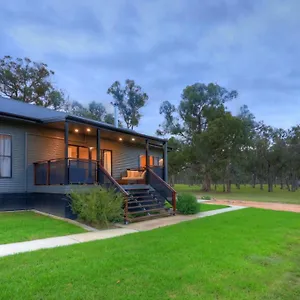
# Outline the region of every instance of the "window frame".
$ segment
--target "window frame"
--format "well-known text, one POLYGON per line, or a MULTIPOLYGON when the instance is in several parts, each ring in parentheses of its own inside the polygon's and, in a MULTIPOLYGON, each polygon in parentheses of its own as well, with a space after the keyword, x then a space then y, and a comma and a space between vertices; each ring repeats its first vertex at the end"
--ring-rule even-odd
MULTIPOLYGON (((149 167, 162 167, 159 165, 160 158, 161 159, 162 159, 161 157, 152 155, 149 155, 149 167), (151 165, 151 161, 152 159, 152 163, 151 165), (155 164, 157 162, 158 164, 155 164), (156 162, 154 161, 156 160, 156 162)), ((141 165, 141 161, 142 157, 145 157, 146 159, 146 155, 144 154, 140 154, 139 157, 139 168, 144 168, 146 167, 141 165)))
POLYGON ((0 179, 8 179, 12 178, 12 166, 13 156, 12 154, 13 150, 12 152, 13 146, 12 136, 11 134, 1 133, 0 132, 0 137, 3 136, 9 137, 10 139, 10 147, 11 145, 10 151, 10 155, 8 156, 9 155, 4 155, 0 154, 0 157, 6 157, 10 158, 10 176, 1 176, 1 173, 0 175, 0 179))

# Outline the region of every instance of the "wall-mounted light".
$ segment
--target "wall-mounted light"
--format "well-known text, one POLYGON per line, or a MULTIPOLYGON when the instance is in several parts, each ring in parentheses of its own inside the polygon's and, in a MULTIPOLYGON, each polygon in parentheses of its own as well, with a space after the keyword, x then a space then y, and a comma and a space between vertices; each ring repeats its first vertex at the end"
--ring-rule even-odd
POLYGON ((86 131, 89 132, 92 130, 89 128, 87 128, 86 131))
POLYGON ((90 150, 93 150, 95 148, 93 147, 89 147, 90 150))
POLYGON ((120 137, 119 140, 120 141, 124 140, 120 137))
POLYGON ((130 139, 133 141, 135 141, 135 138, 130 139))
POLYGON ((77 133, 79 132, 79 129, 77 129, 73 130, 77 133))

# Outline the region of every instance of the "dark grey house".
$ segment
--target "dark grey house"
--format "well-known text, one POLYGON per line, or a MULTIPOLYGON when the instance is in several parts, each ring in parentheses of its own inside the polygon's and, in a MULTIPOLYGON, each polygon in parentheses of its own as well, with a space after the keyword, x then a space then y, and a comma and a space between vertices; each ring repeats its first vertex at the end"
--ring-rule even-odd
POLYGON ((14 100, 0 97, 0 210, 35 209, 65 217, 72 217, 69 201, 67 195, 70 190, 75 188, 83 189, 88 186, 97 184, 109 186, 124 194, 124 217, 126 222, 134 217, 135 213, 145 218, 153 214, 157 216, 166 212, 163 208, 165 201, 170 201, 175 211, 175 192, 167 183, 167 141, 161 138, 145 135, 131 130, 115 127, 111 125, 24 103, 14 100))

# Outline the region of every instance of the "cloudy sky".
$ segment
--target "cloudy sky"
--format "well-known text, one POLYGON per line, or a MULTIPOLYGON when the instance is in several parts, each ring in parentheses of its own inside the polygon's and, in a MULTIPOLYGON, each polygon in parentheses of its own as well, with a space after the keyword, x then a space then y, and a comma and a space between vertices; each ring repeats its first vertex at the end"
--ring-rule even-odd
POLYGON ((299 0, 125 0, 42 0, 10 0, 1 5, 0 16, 0 56, 29 57, 33 60, 45 62, 55 71, 55 83, 68 93, 71 99, 87 103, 93 100, 103 102, 108 108, 111 98, 106 93, 108 87, 116 80, 123 81, 128 78, 133 79, 149 94, 149 103, 143 110, 144 117, 138 130, 150 134, 155 132, 161 119, 158 112, 161 101, 168 100, 175 104, 179 102, 181 92, 186 85, 198 82, 215 82, 229 89, 237 89, 240 97, 228 106, 235 113, 242 104, 247 104, 258 120, 264 120, 271 125, 285 128, 300 122, 300 35, 299 0))

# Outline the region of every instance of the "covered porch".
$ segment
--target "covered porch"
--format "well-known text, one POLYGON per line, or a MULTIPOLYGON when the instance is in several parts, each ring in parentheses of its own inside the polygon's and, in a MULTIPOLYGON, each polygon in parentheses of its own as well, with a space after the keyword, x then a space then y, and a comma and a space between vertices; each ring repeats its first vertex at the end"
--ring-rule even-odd
POLYGON ((79 185, 100 184, 105 184, 111 177, 121 185, 136 184, 149 184, 149 179, 146 170, 151 168, 162 180, 167 181, 167 142, 164 140, 142 135, 130 130, 118 128, 108 125, 108 128, 72 121, 49 123, 47 127, 63 134, 57 150, 51 158, 47 152, 46 154, 47 149, 39 149, 45 158, 37 161, 33 161, 34 168, 34 185, 66 185, 75 184, 79 185))
MULTIPOLYGON (((166 208, 167 201, 172 206, 174 214, 176 207, 176 192, 167 184, 167 153, 168 149, 166 140, 137 133, 131 130, 115 127, 86 119, 80 120, 76 116, 76 120, 69 120, 47 124, 47 128, 61 135, 59 142, 53 142, 53 147, 57 148, 51 157, 47 152, 44 160, 33 161, 33 183, 35 191, 42 192, 51 190, 52 193, 68 193, 72 188, 81 189, 94 185, 110 187, 123 194, 124 198, 124 222, 151 217, 171 214, 166 208)), ((45 152, 44 144, 39 151, 45 152)))

